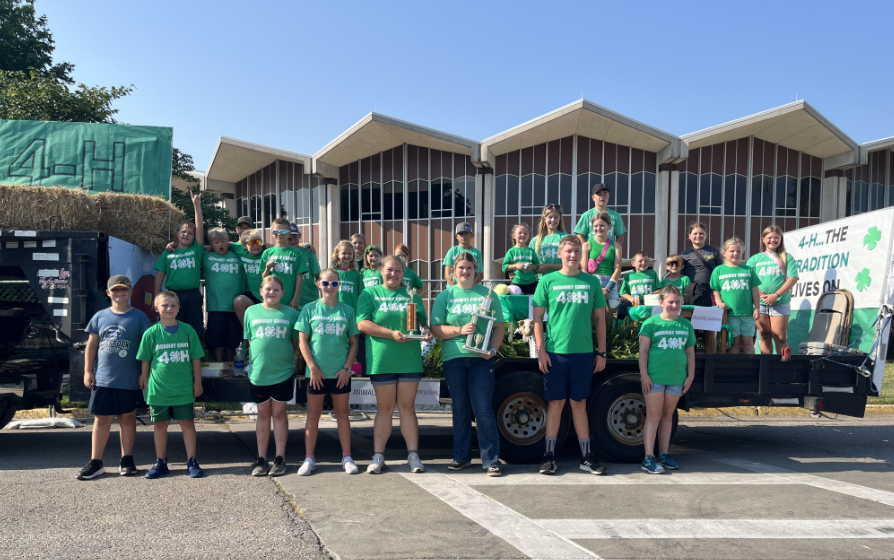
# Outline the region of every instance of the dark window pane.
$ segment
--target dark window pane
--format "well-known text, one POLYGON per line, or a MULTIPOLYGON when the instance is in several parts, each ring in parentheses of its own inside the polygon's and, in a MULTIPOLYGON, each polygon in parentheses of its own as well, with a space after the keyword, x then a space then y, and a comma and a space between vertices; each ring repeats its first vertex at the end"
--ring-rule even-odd
POLYGON ((495 216, 502 216, 506 215, 506 191, 507 175, 501 175, 496 178, 495 183, 495 216))
POLYGON ((695 174, 689 173, 688 176, 686 191, 686 214, 697 214, 697 204, 698 200, 697 196, 698 190, 698 178, 695 174))
POLYGON ((709 207, 711 202, 710 182, 711 178, 710 174, 702 174, 701 177, 699 195, 699 206, 709 207))
POLYGON ((786 181, 787 177, 783 176, 776 179, 776 203, 777 215, 784 215, 786 214, 779 214, 778 210, 785 207, 786 185, 786 181))
MULTIPOLYGON (((589 194, 589 181, 592 174, 582 174, 577 177, 576 206, 575 212, 578 216, 586 212, 589 208, 591 198, 589 194)), ((566 213, 570 213, 570 210, 566 210, 566 213)))
POLYGON ((886 206, 890 206, 894 205, 894 186, 889 186, 887 190, 887 201, 886 206))
POLYGON ((616 186, 613 190, 609 202, 619 206, 627 206, 629 203, 629 191, 628 187, 629 181, 629 175, 624 173, 616 173, 616 186))
POLYGON ((381 189, 377 183, 373 183, 371 191, 372 201, 372 211, 375 213, 381 213, 381 209, 382 197, 381 189))
POLYGON ((370 184, 367 183, 366 185, 362 185, 360 191, 361 211, 363 214, 367 214, 371 212, 371 193, 370 184))
POLYGON ((440 211, 441 207, 442 200, 441 187, 441 179, 435 179, 431 181, 431 207, 433 211, 440 211))
POLYGON ((847 185, 846 208, 846 216, 852 216, 852 181, 847 181, 847 185))
POLYGON ((572 194, 572 176, 570 175, 564 174, 560 176, 560 190, 559 203, 562 207, 563 211, 563 215, 570 215, 572 208, 571 202, 572 194))
POLYGON ((722 200, 722 176, 717 174, 711 174, 711 206, 716 207, 720 207, 722 200))
POLYGON ((403 207, 404 199, 404 194, 402 190, 402 182, 395 182, 395 191, 393 196, 394 220, 402 220, 404 217, 404 211, 403 207))
POLYGON ((772 177, 764 176, 763 179, 763 187, 762 202, 763 206, 762 215, 769 217, 774 215, 773 210, 773 186, 774 182, 772 177))
POLYGON ((747 178, 742 175, 735 175, 736 187, 735 214, 741 216, 746 215, 746 203, 747 191, 746 187, 747 183, 747 178))
POLYGON ((761 216, 761 198, 762 182, 763 176, 758 175, 752 178, 752 198, 751 211, 754 216, 761 216))
POLYGON ((349 186, 342 186, 340 189, 341 206, 340 211, 340 221, 345 222, 349 221, 349 186))
MULTIPOLYGON (((655 214, 656 192, 656 177, 655 173, 648 172, 644 174, 643 212, 647 214, 655 214)), ((647 154, 647 161, 648 159, 648 152, 647 154)))
POLYGON ((821 210, 822 190, 822 182, 820 178, 816 177, 811 177, 810 179, 811 183, 810 194, 811 192, 809 216, 812 217, 819 218, 821 210))
POLYGON ((467 178, 465 188, 465 216, 474 216, 475 212, 475 182, 474 178, 467 178))
POLYGON ((431 211, 429 203, 429 184, 427 180, 419 180, 419 216, 421 220, 427 217, 431 211))
POLYGON ((734 211, 735 193, 735 175, 726 175, 724 178, 724 188, 723 211, 725 215, 733 215, 734 211))
POLYGON ((685 213, 686 203, 686 173, 681 173, 679 178, 678 197, 678 213, 685 213))
POLYGON ((533 203, 533 175, 527 175, 522 177, 521 182, 521 207, 530 207, 533 203))
POLYGON ((383 190, 384 205, 383 220, 393 220, 394 218, 393 208, 394 200, 394 183, 390 182, 385 184, 383 190))
POLYGON ((509 175, 507 181, 507 202, 506 215, 511 216, 518 215, 519 203, 519 177, 514 175, 509 175))
MULTIPOLYGON (((797 179, 794 177, 788 177, 786 185, 786 208, 794 210, 797 208, 797 194, 798 190, 797 179)), ((788 215, 794 215, 793 213, 788 215)))
POLYGON ((546 178, 542 175, 535 175, 533 177, 533 206, 542 208, 546 203, 546 178))
POLYGON ((802 177, 800 184, 800 197, 798 207, 798 215, 801 217, 807 217, 809 214, 809 209, 810 187, 809 185, 810 177, 802 177))
POLYGON ((546 203, 558 203, 559 199, 559 175, 555 174, 548 177, 547 182, 547 186, 546 203))
POLYGON ((636 173, 631 178, 631 187, 630 191, 631 195, 630 200, 630 206, 631 212, 637 214, 642 213, 643 203, 643 173, 636 173))
POLYGON ((445 212, 445 216, 449 216, 450 212, 453 208, 452 199, 453 201, 453 187, 452 180, 448 179, 444 179, 442 183, 442 208, 445 212))

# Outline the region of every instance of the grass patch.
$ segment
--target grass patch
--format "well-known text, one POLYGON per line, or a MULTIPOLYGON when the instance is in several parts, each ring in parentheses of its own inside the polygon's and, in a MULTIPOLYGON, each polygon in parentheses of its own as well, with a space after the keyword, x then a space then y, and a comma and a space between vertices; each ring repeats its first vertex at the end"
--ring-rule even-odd
POLYGON ((885 365, 884 374, 880 397, 869 397, 867 404, 894 404, 894 363, 886 363, 885 365))
POLYGON ((70 401, 69 395, 69 391, 67 388, 62 392, 61 399, 61 407, 66 410, 71 409, 83 408, 87 408, 88 404, 87 402, 70 401))

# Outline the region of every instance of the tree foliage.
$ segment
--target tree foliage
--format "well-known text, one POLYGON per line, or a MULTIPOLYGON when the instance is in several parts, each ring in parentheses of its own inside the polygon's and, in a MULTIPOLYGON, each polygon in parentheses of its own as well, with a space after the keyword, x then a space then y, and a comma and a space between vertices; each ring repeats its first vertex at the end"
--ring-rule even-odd
POLYGON ((33 0, 0 0, 0 69, 10 71, 29 72, 35 69, 40 77, 51 78, 56 81, 69 84, 75 83, 70 75, 74 68, 72 64, 65 62, 53 65, 52 56, 56 44, 48 27, 46 16, 37 17, 33 0))
MULTIPOLYGON (((230 232, 230 239, 236 242, 235 230, 236 220, 223 206, 223 199, 209 193, 203 193, 202 204, 202 211, 205 231, 219 226, 230 232)), ((172 176, 179 178, 189 183, 188 191, 198 192, 200 185, 200 180, 189 173, 195 170, 192 156, 174 148, 172 162, 172 176)), ((195 210, 188 192, 177 189, 171 189, 171 203, 185 213, 187 217, 193 217, 195 210)))

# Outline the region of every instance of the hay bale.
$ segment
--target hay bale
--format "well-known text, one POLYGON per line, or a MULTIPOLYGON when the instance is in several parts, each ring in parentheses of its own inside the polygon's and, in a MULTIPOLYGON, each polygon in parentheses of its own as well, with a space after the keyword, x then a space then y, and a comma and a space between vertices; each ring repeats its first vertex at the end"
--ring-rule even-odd
POLYGON ((116 193, 89 194, 84 190, 59 187, 0 185, 0 229, 55 230, 56 223, 50 224, 50 216, 59 216, 61 223, 59 230, 85 232, 98 231, 134 244, 155 254, 162 251, 176 228, 184 219, 184 213, 164 200, 153 196, 116 193))

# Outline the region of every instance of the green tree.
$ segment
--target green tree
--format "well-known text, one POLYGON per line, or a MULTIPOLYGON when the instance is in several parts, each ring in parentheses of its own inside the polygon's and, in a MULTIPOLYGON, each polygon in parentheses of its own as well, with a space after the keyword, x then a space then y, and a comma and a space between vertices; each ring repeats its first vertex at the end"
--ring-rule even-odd
POLYGON ((0 0, 0 69, 11 71, 29 72, 36 69, 41 77, 48 77, 67 84, 75 83, 70 75, 74 68, 72 64, 65 62, 53 65, 52 54, 56 46, 48 26, 45 14, 37 18, 33 0, 0 0))
MULTIPOLYGON (((223 199, 209 193, 204 193, 202 200, 202 211, 205 231, 217 227, 225 228, 230 234, 231 241, 236 241, 235 228, 236 220, 223 206, 223 199)), ((179 178, 189 183, 188 191, 198 192, 200 185, 200 180, 189 173, 195 170, 192 156, 174 148, 172 162, 172 176, 179 178)), ((195 211, 191 198, 187 192, 172 188, 171 195, 171 203, 185 213, 187 217, 193 216, 195 211)))

